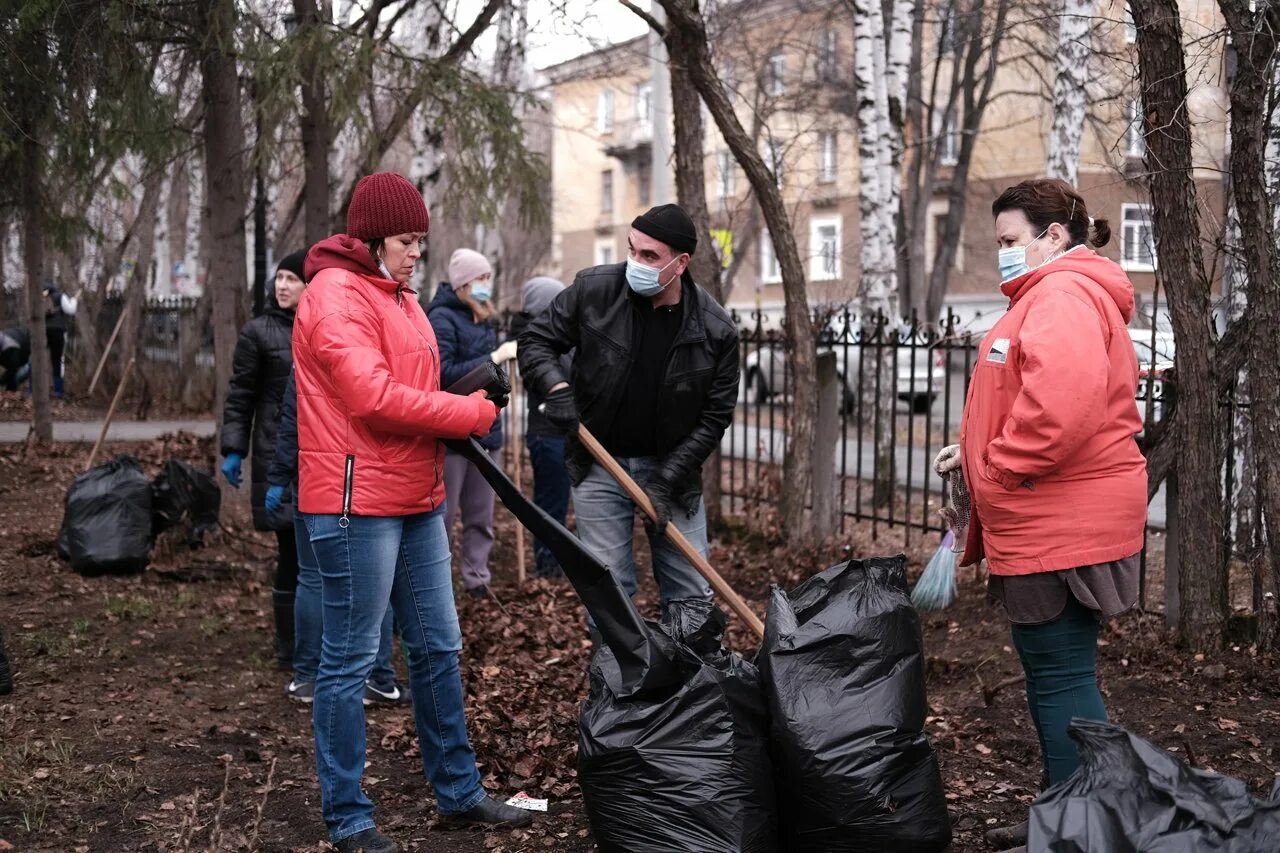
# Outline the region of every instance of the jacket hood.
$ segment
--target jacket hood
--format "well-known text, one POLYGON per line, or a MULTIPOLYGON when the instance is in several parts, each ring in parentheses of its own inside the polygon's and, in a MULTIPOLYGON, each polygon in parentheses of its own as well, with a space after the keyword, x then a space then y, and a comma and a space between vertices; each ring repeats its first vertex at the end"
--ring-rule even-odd
POLYGON ((1028 294, 1033 288, 1047 277, 1059 273, 1074 273, 1085 277, 1099 285, 1115 303, 1126 323, 1130 321, 1135 313, 1136 303, 1133 286, 1120 266, 1115 262, 1098 254, 1084 245, 1075 247, 1052 261, 1025 274, 1001 284, 1001 292, 1010 299, 1011 306, 1028 294))
POLYGON ((440 282, 430 304, 428 311, 440 307, 444 307, 463 312, 470 316, 471 311, 459 298, 454 292, 452 286, 447 282, 440 282))
POLYGON ((322 270, 336 268, 366 276, 384 282, 387 289, 399 288, 398 284, 390 279, 386 279, 363 241, 345 234, 336 234, 315 244, 308 252, 305 265, 305 279, 308 283, 322 270))
POLYGON ((521 311, 533 316, 540 314, 549 306, 552 301, 565 287, 563 283, 551 277, 540 276, 529 279, 521 288, 521 311))

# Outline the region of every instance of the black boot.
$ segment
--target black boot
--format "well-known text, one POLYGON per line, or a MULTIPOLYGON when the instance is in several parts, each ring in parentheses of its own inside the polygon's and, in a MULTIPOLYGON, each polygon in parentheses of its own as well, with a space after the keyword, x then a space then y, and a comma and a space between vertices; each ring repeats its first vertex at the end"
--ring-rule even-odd
POLYGON ((1025 850, 1029 835, 1029 826, 1027 820, 1015 825, 993 829, 985 833, 985 840, 990 847, 995 850, 1006 850, 1020 846, 1025 850))
POLYGON ((468 810, 457 815, 459 819, 471 823, 505 827, 520 827, 530 825, 533 821, 533 816, 531 812, 501 803, 491 797, 486 796, 480 803, 468 810))
POLYGON ((295 639, 294 607, 295 592, 273 589, 272 593, 275 628, 275 640, 277 660, 277 668, 283 671, 292 671, 295 639))
POLYGON ((5 695, 11 693, 13 688, 12 672, 4 645, 4 640, 3 633, 0 631, 0 695, 5 695))
POLYGON ((397 844, 377 831, 371 828, 347 837, 336 843, 337 850, 341 853, 397 853, 400 849, 397 844))

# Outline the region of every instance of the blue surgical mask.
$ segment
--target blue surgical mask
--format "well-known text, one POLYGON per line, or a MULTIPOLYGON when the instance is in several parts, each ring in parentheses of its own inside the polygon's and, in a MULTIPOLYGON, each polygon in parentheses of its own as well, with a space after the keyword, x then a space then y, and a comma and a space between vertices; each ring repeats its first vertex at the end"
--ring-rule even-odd
POLYGON ((667 286, 659 283, 659 276, 675 259, 669 262, 661 268, 655 268, 644 265, 628 258, 626 265, 626 280, 633 291, 638 295, 644 297, 653 297, 662 292, 667 286))
POLYGON ((1017 246, 1000 249, 998 253, 998 266, 1002 284, 1003 283, 1031 271, 1031 267, 1026 263, 1026 251, 1029 246, 1043 237, 1048 232, 1047 228, 1025 246, 1017 246))
POLYGON ((488 301, 492 296, 492 286, 490 281, 478 280, 472 283, 470 293, 472 298, 481 303, 488 301))

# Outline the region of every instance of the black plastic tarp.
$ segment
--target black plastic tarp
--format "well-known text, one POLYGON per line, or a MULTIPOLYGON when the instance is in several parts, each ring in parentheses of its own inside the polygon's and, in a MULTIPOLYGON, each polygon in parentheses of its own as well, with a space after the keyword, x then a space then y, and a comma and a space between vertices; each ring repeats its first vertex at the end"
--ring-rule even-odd
POLYGON ((1280 798, 1267 802, 1253 796, 1241 780, 1194 769, 1159 747, 1115 725, 1079 719, 1073 720, 1068 730, 1080 749, 1081 766, 1072 776, 1042 794, 1030 811, 1028 849, 1048 853, 1204 853, 1273 853, 1280 850, 1280 798))
POLYGON ((88 576, 139 573, 146 569, 151 542, 151 484, 134 456, 121 455, 76 477, 66 495, 64 517, 58 540, 58 551, 77 573, 88 576))
POLYGON ((184 461, 175 458, 169 460, 153 480, 151 486, 152 540, 166 530, 186 520, 189 526, 188 536, 191 541, 199 541, 204 532, 217 528, 219 521, 221 491, 210 474, 200 471, 184 461))
POLYGON ((789 594, 775 587, 770 594, 763 645, 757 658, 768 699, 778 783, 782 850, 816 853, 941 851, 950 843, 950 824, 937 758, 923 730, 927 708, 920 620, 908 597, 904 556, 844 562, 808 579, 789 594))

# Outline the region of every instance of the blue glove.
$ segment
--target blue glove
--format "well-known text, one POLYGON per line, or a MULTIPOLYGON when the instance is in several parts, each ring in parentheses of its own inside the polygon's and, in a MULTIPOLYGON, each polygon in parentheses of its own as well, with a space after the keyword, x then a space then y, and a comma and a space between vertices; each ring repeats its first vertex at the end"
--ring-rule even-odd
POLYGON ((280 485, 269 485, 265 497, 265 508, 270 512, 275 512, 279 510, 282 504, 285 491, 285 487, 280 485))
POLYGON ((221 468, 221 472, 229 484, 238 489, 241 484, 242 475, 241 474, 242 458, 240 454, 234 453, 230 453, 225 456, 221 468))

